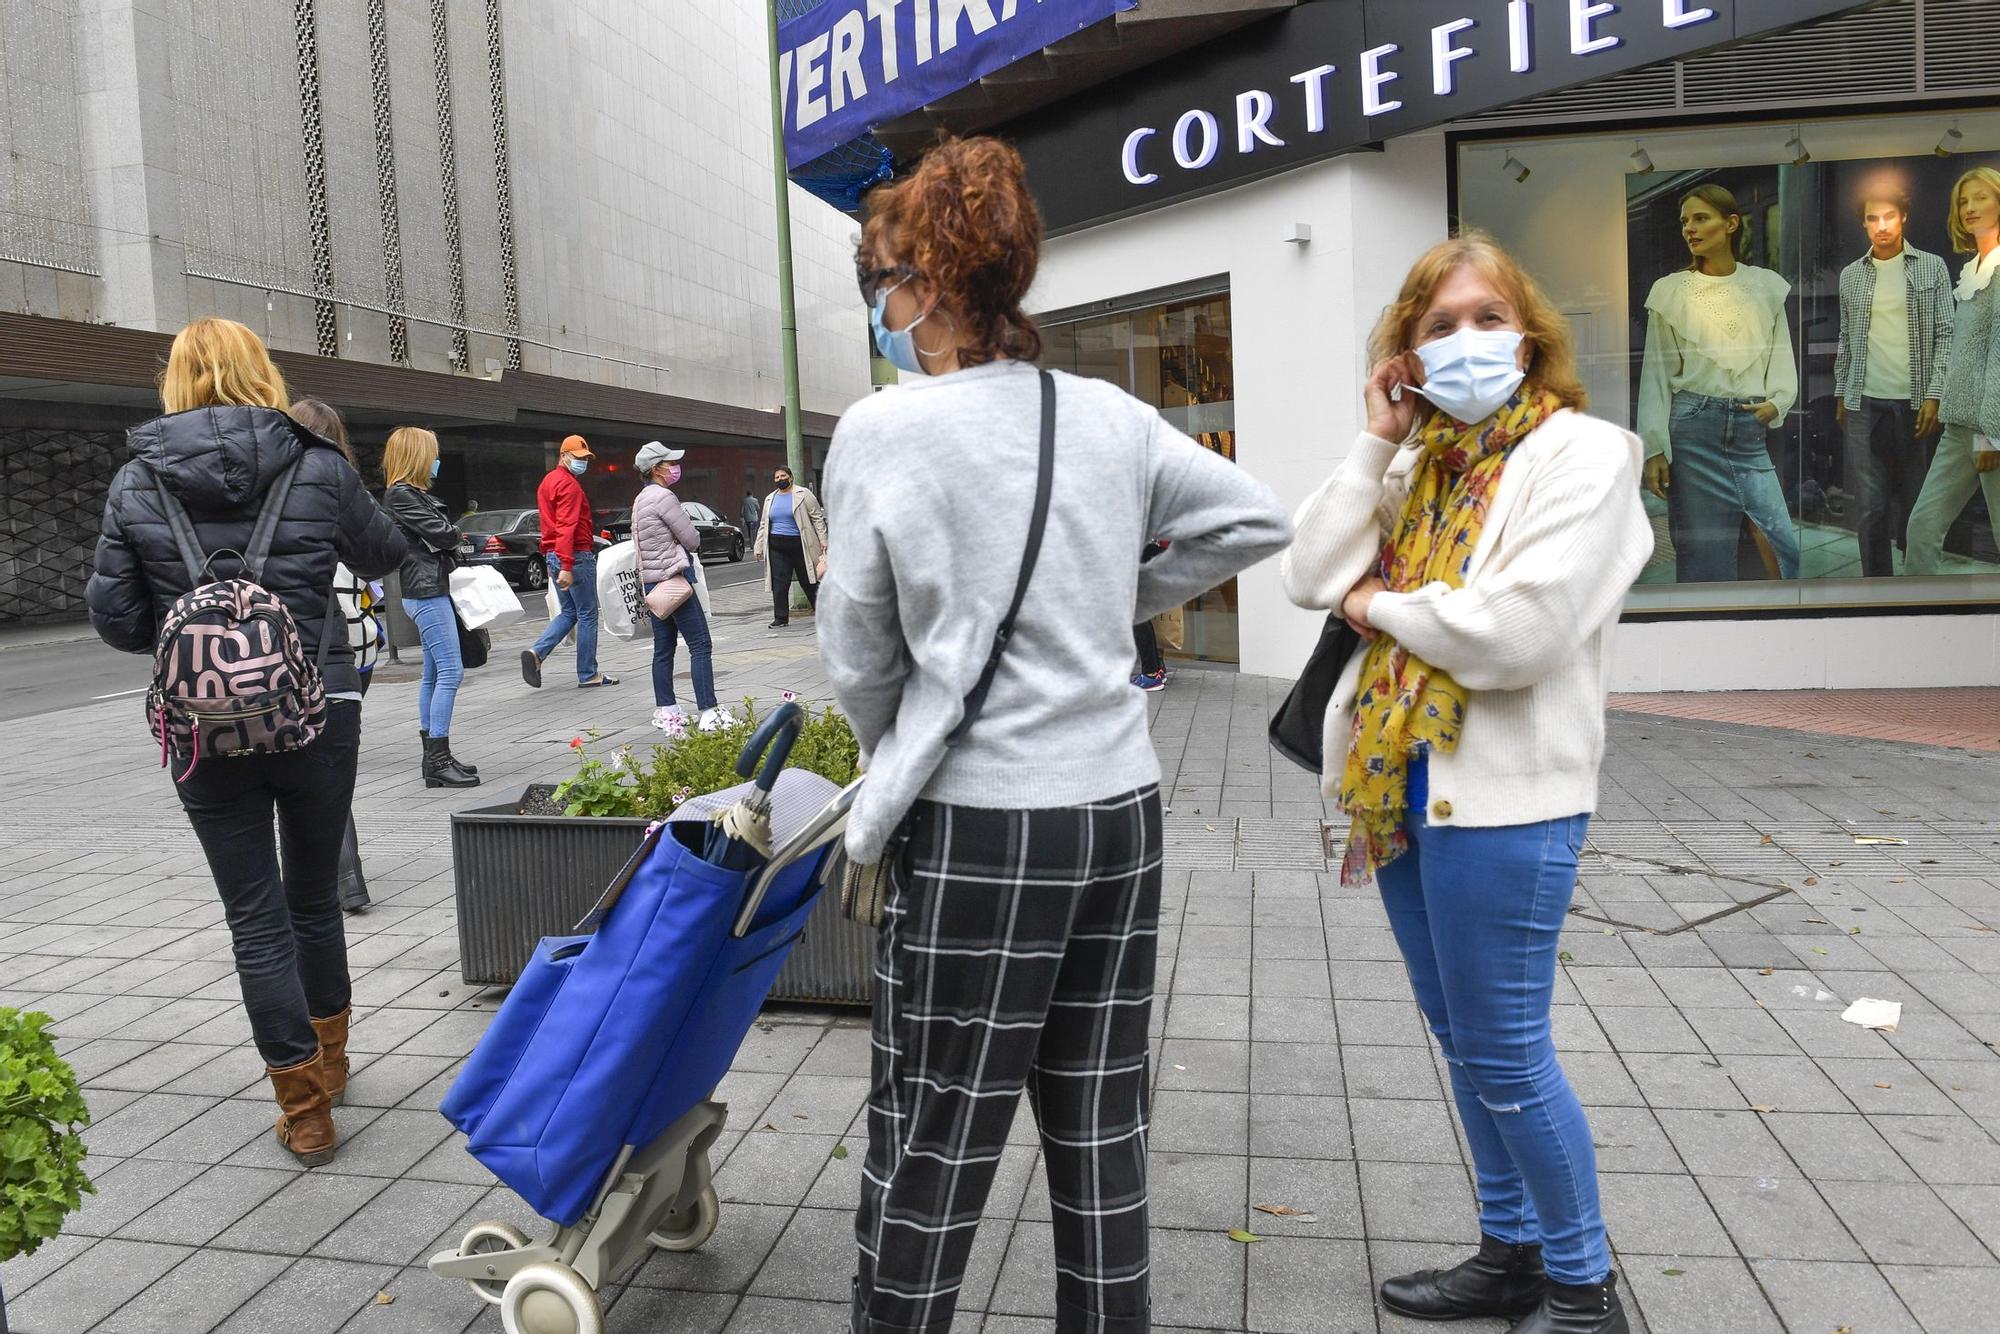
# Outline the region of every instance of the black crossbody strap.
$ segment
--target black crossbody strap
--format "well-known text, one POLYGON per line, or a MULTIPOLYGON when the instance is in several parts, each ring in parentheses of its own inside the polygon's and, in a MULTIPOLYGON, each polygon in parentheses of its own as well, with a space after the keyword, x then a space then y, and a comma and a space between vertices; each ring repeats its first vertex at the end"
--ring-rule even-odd
POLYGON ((1033 512, 1021 566, 1010 606, 995 632, 993 642, 980 677, 966 697, 961 721, 947 740, 953 746, 963 739, 980 715, 1013 632, 1037 563, 1045 533, 1051 504, 1055 451, 1056 392, 1053 378, 1047 370, 1039 370, 1041 401, 1039 471, 1033 512))

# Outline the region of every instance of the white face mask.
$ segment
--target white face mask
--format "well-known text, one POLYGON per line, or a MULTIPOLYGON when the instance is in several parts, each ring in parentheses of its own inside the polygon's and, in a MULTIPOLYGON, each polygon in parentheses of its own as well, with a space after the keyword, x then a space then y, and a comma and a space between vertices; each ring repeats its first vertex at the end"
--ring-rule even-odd
POLYGON ((1426 383, 1416 391, 1457 421, 1468 424, 1480 423, 1503 406, 1526 377, 1517 361, 1522 335, 1518 332, 1461 328, 1455 333, 1414 349, 1425 367, 1426 383))

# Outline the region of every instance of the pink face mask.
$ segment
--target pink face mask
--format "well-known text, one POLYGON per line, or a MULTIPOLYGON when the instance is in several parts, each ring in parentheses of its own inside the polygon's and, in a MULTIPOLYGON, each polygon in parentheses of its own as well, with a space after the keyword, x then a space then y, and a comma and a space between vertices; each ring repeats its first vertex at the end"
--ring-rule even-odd
POLYGON ((678 484, 682 476, 682 467, 676 463, 665 464, 664 485, 670 488, 678 484))

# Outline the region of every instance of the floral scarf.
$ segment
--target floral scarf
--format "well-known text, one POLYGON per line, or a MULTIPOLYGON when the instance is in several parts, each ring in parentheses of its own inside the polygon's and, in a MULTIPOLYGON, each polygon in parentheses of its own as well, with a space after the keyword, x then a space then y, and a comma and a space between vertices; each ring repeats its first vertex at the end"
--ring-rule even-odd
MULTIPOLYGON (((1410 758, 1424 747, 1450 752, 1459 741, 1467 699, 1466 690, 1446 673, 1425 662, 1383 633, 1367 646, 1355 703, 1352 740, 1339 786, 1337 805, 1353 818, 1340 878, 1344 884, 1360 884, 1407 849, 1406 818, 1410 758)), ((1560 405, 1551 395, 1517 395, 1483 423, 1469 427, 1436 412, 1417 438, 1424 454, 1413 472, 1407 502, 1381 557, 1381 575, 1390 592, 1409 592, 1437 582, 1460 589, 1511 449, 1560 405)))

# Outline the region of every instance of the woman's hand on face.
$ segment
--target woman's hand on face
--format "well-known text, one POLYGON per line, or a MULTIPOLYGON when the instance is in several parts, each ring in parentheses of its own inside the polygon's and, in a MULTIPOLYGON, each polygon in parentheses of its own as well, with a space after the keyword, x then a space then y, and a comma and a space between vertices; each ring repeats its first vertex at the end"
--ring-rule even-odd
POLYGON ((1341 614, 1351 628, 1365 640, 1371 640, 1376 637, 1377 632, 1367 618, 1374 596, 1378 593, 1386 590, 1386 583, 1376 574, 1370 574, 1356 583, 1343 599, 1341 614))
POLYGON ((1367 413, 1367 431, 1381 439, 1400 442, 1407 438, 1414 422, 1417 405, 1412 390, 1424 382, 1422 362, 1413 352, 1407 351, 1383 360, 1374 369, 1364 391, 1367 413), (1403 388, 1399 402, 1391 396, 1399 385, 1403 388))

